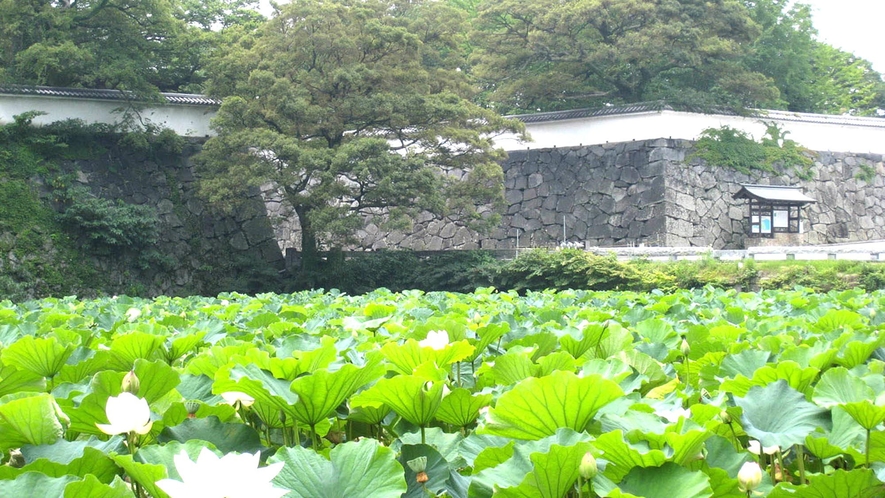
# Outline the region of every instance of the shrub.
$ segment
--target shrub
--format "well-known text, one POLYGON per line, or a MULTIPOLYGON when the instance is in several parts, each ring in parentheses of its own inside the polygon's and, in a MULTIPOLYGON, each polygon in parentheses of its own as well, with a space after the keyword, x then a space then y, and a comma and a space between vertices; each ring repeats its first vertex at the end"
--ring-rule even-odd
POLYGON ((58 217, 64 225, 85 237, 93 248, 99 250, 121 249, 125 248, 139 250, 153 245, 157 242, 159 220, 155 210, 147 206, 128 204, 119 200, 115 202, 94 196, 86 187, 74 187, 68 189, 64 197, 65 207, 58 217))

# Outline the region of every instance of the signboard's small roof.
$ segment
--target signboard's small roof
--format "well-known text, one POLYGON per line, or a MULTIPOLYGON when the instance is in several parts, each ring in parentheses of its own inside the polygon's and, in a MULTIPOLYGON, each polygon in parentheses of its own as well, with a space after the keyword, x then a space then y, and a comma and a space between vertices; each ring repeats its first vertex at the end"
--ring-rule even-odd
POLYGON ((732 196, 736 199, 754 199, 758 201, 777 203, 800 204, 815 203, 816 200, 804 194, 801 187, 745 184, 741 185, 741 189, 732 196))

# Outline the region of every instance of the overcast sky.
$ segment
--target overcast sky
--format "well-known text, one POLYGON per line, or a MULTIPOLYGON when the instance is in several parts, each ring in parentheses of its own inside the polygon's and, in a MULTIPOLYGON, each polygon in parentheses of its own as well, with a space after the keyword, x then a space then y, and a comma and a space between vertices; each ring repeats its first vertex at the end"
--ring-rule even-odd
POLYGON ((885 71, 885 42, 883 36, 885 21, 885 0, 799 0, 811 6, 814 26, 818 29, 818 39, 843 50, 853 53, 872 62, 874 68, 881 73, 885 71))
MULTIPOLYGON (((836 47, 853 53, 872 62, 874 69, 885 74, 885 29, 885 0, 796 0, 812 6, 813 22, 819 33, 819 39, 836 47)), ((269 0, 261 0, 262 10, 266 15, 270 13, 269 0)), ((286 4, 285 0, 279 1, 286 4)))

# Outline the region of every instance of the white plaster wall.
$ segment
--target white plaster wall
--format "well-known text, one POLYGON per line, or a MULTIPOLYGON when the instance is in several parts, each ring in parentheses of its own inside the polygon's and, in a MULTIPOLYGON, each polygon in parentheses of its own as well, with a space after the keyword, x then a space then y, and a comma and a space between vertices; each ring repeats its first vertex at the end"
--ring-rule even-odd
POLYGON ((680 112, 666 110, 639 113, 531 123, 526 123, 526 130, 532 138, 532 142, 520 142, 515 135, 503 135, 495 138, 495 144, 507 150, 552 148, 663 138, 696 140, 704 129, 728 126, 745 131, 758 140, 765 134, 765 127, 762 121, 774 122, 789 133, 787 137, 812 150, 860 153, 885 153, 885 119, 793 113, 778 111, 769 111, 766 117, 747 117, 680 112))
MULTIPOLYGON (((95 123, 118 124, 122 119, 128 103, 121 101, 98 100, 50 97, 42 96, 0 95, 0 124, 12 123, 14 116, 30 111, 41 111, 47 113, 34 119, 34 124, 43 125, 67 119, 80 119, 89 124, 95 123)), ((164 105, 141 110, 138 114, 144 122, 171 129, 181 136, 196 137, 210 136, 214 134, 209 127, 209 121, 215 114, 215 108, 211 106, 191 105, 164 105)))

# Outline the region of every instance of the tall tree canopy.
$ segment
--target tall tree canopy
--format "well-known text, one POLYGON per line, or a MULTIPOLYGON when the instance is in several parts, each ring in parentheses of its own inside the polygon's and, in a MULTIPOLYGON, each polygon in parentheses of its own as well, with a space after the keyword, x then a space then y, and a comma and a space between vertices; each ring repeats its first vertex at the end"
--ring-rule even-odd
POLYGON ((751 16, 762 32, 745 51, 745 63, 749 69, 762 73, 773 80, 780 93, 778 99, 759 103, 761 107, 813 113, 873 115, 877 109, 885 107, 885 85, 880 74, 872 69, 868 61, 815 40, 816 31, 813 26, 811 12, 807 5, 786 0, 745 0, 751 16))
POLYGON ((724 103, 750 104, 776 98, 778 92, 770 80, 757 72, 747 70, 742 63, 745 47, 759 35, 758 27, 749 16, 746 6, 738 0, 500 0, 481 4, 474 34, 476 74, 488 84, 492 99, 504 110, 547 110, 613 102, 632 102, 665 98, 673 100, 685 99, 695 104, 724 103))
POLYGON ((273 183, 295 211, 300 222, 305 263, 309 264, 319 242, 334 243, 345 239, 362 225, 364 214, 383 215, 391 226, 403 223, 424 210, 478 225, 495 223, 495 216, 481 207, 502 201, 501 151, 493 149, 489 137, 500 130, 516 131, 518 125, 470 102, 458 49, 463 31, 460 13, 436 1, 354 0, 304 0, 285 5, 256 37, 245 37, 217 64, 211 87, 217 95, 226 97, 213 126, 219 134, 206 143, 200 161, 206 173, 203 188, 214 200, 234 202, 246 188, 273 183))
POLYGON ((0 81, 58 86, 125 89, 148 95, 159 91, 200 91, 206 57, 222 40, 222 27, 232 24, 256 26, 262 16, 248 8, 257 4, 257 0, 212 0, 205 2, 193 0, 0 0, 0 81))

